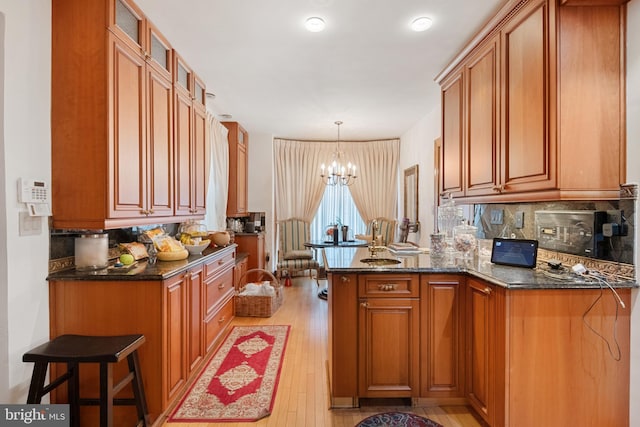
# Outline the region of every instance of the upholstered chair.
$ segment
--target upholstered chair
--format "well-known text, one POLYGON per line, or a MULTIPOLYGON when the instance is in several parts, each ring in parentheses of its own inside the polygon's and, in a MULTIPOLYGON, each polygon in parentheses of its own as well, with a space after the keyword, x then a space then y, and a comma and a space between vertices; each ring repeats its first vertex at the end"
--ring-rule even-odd
POLYGON ((318 271, 319 267, 319 263, 314 257, 313 251, 309 248, 305 247, 304 243, 311 240, 310 233, 310 223, 304 221, 300 219, 292 218, 278 222, 278 238, 279 242, 278 251, 277 273, 280 278, 286 272, 292 276, 295 272, 309 270, 309 277, 312 277, 312 270, 318 271))
MULTIPOLYGON (((377 221, 377 228, 378 226, 377 234, 382 236, 382 244, 386 245, 394 243, 397 220, 382 217, 378 217, 374 221, 377 221)), ((373 220, 369 222, 367 228, 366 235, 370 238, 372 234, 372 226, 373 220)))

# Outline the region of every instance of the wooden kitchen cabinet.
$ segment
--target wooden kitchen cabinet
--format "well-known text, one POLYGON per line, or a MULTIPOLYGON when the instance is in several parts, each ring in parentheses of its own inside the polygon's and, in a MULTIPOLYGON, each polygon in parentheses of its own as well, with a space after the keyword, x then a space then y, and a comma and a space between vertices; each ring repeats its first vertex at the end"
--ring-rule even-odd
MULTIPOLYGON (((467 277, 467 386, 469 403, 489 425, 497 427, 508 426, 531 427, 542 425, 554 426, 577 425, 628 425, 629 401, 630 312, 621 308, 613 296, 603 295, 599 288, 551 289, 507 289, 473 277, 467 277)), ((631 289, 616 289, 627 308, 631 299, 631 289)))
POLYGON ((211 261, 205 264, 204 294, 203 303, 204 309, 203 316, 204 328, 203 343, 206 352, 212 350, 218 343, 223 333, 233 319, 235 314, 234 305, 234 297, 235 293, 234 280, 234 268, 236 264, 235 253, 229 253, 225 256, 211 261))
POLYGON ((163 308, 163 318, 167 321, 163 321, 164 339, 166 345, 163 349, 163 357, 166 362, 165 367, 166 371, 163 376, 165 383, 162 396, 163 402, 168 402, 180 392, 186 383, 188 375, 188 359, 191 355, 188 340, 188 308, 194 301, 189 301, 190 295, 186 278, 186 274, 182 274, 168 281, 164 286, 165 292, 163 308))
POLYGON ((421 293, 420 308, 420 397, 429 398, 465 398, 465 360, 464 356, 465 342, 465 276, 450 274, 422 274, 420 278, 421 293))
POLYGON ((412 397, 417 395, 419 380, 419 288, 417 275, 379 274, 367 274, 358 276, 359 293, 358 298, 359 307, 358 322, 358 388, 360 397, 412 397))
MULTIPOLYGON (((466 122, 467 133, 464 139, 464 152, 460 151, 461 157, 465 162, 464 171, 465 195, 494 194, 500 175, 499 164, 499 114, 498 105, 500 92, 499 87, 500 70, 498 66, 500 59, 499 38, 495 35, 485 43, 464 67, 466 82, 467 115, 466 122)), ((452 118, 456 121, 457 117, 452 118)))
POLYGON ((492 426, 499 426, 504 425, 505 361, 504 338, 505 334, 504 289, 474 278, 467 278, 467 343, 466 380, 469 403, 482 418, 486 422, 492 426))
POLYGON ((464 149, 463 141, 464 137, 464 78, 462 72, 455 72, 442 83, 442 107, 443 111, 442 120, 441 163, 440 171, 441 183, 440 189, 443 194, 451 194, 455 197, 460 197, 464 195, 463 179, 464 159, 463 153, 464 149))
POLYGON ((335 274, 328 272, 328 294, 327 298, 328 308, 328 352, 330 399, 332 408, 358 406, 358 333, 359 329, 358 322, 358 274, 335 274))
POLYGON ((196 370, 202 361, 206 352, 204 347, 203 332, 203 291, 204 287, 203 278, 203 266, 198 266, 188 271, 184 281, 187 288, 187 296, 188 300, 186 317, 187 321, 187 376, 196 370))
POLYGON ((436 79, 442 87, 442 160, 441 191, 468 202, 513 202, 551 200, 590 200, 619 198, 619 186, 626 181, 626 142, 624 130, 624 55, 621 49, 625 39, 625 6, 619 1, 567 1, 567 6, 548 0, 527 0, 519 2, 508 2, 446 68, 436 79), (460 108, 454 104, 459 89, 462 93, 460 108))
POLYGON ((499 192, 521 192, 554 188, 556 184, 554 161, 556 157, 554 139, 550 139, 549 122, 551 111, 549 101, 551 75, 555 73, 548 68, 550 52, 547 47, 549 42, 548 20, 549 12, 546 1, 531 1, 511 18, 501 32, 502 60, 504 64, 504 84, 501 104, 503 108, 502 124, 504 124, 501 141, 502 147, 500 154, 501 174, 500 181, 495 190, 499 192))
POLYGON ((247 279, 245 275, 248 270, 248 257, 244 257, 244 258, 238 261, 235 266, 234 271, 234 285, 237 291, 241 288, 247 283, 247 279))
POLYGON ((234 237, 234 242, 238 245, 237 252, 244 252, 248 253, 248 269, 264 269, 266 264, 265 233, 246 233, 236 234, 234 237))
MULTIPOLYGON (((175 214, 175 176, 185 172, 176 165, 174 157, 174 93, 172 85, 174 70, 173 51, 169 43, 133 2, 126 0, 105 0, 88 3, 80 0, 55 0, 52 4, 52 175, 53 223, 56 228, 89 229, 109 229, 127 226, 171 222, 175 214)), ((204 213, 201 209, 191 215, 200 219, 204 213)))
POLYGON ((206 182, 208 162, 208 145, 205 138, 206 130, 206 110, 204 104, 204 87, 200 81, 179 54, 174 51, 175 65, 174 81, 175 111, 175 148, 177 169, 176 178, 176 215, 185 216, 204 215, 206 208, 206 182))
POLYGON ((248 152, 249 136, 246 130, 237 122, 221 122, 228 129, 229 155, 229 163, 231 166, 229 169, 229 187, 227 209, 227 217, 237 217, 248 216, 248 180, 247 176, 248 172, 248 152))
MULTIPOLYGON (((144 334, 146 340, 139 350, 140 364, 151 418, 156 421, 171 405, 198 371, 206 357, 220 343, 234 316, 233 297, 233 267, 235 263, 235 245, 218 251, 181 272, 164 280, 119 280, 115 277, 80 280, 76 277, 70 280, 58 279, 49 281, 50 309, 50 338, 65 334, 110 335, 144 334)), ((98 395, 98 369, 84 368, 81 377, 81 388, 98 395)), ((135 407, 116 407, 114 425, 135 425, 135 407)), ((82 407, 82 418, 89 420, 87 425, 97 425, 98 407, 82 407)), ((66 402, 66 389, 62 387, 52 392, 53 402, 66 402)), ((116 365, 116 378, 127 373, 126 362, 116 365)), ((54 366, 52 375, 65 373, 65 366, 54 366)))

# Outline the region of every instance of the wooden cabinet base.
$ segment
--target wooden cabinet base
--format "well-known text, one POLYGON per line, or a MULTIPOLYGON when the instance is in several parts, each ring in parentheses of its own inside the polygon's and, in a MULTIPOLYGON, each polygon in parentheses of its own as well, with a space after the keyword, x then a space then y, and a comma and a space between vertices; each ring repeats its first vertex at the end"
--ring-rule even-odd
MULTIPOLYGON (((151 419, 158 420, 183 391, 190 380, 199 370, 208 354, 217 347, 234 317, 234 289, 232 285, 232 263, 227 263, 228 268, 220 272, 219 279, 226 279, 225 284, 217 278, 204 284, 199 280, 193 280, 193 273, 188 271, 165 281, 89 281, 63 280, 50 282, 50 338, 64 334, 109 335, 144 334, 146 343, 138 350, 142 372, 142 377, 151 419), (213 306, 205 306, 205 302, 197 296, 205 295, 205 286, 213 287, 216 291, 223 290, 213 306), (206 311, 203 315, 199 308, 206 311)), ((83 367, 80 376, 82 397, 98 397, 98 366, 83 367)), ((119 406, 114 409, 114 426, 135 425, 135 408, 119 406)), ((82 408, 83 425, 97 425, 98 406, 82 408)), ((52 402, 66 402, 66 387, 62 386, 52 392, 52 402)), ((120 380, 126 373, 126 361, 116 365, 114 378, 120 380)), ((58 376, 66 371, 65 366, 54 366, 51 377, 58 376)), ((118 397, 131 397, 132 393, 128 385, 118 397)), ((199 275, 202 270, 201 266, 194 272, 199 275)))

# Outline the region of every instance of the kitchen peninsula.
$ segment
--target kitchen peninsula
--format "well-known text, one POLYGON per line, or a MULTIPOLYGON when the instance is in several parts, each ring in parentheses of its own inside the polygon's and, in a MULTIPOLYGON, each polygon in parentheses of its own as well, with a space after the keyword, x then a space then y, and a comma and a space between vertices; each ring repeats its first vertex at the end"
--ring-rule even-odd
POLYGON ((546 276, 542 271, 494 265, 479 259, 458 265, 435 262, 426 254, 398 257, 384 251, 377 257, 398 259, 400 263, 374 267, 360 260, 371 257, 367 248, 324 248, 323 257, 328 276, 329 358, 331 403, 333 407, 358 407, 360 398, 410 398, 414 405, 439 404, 469 404, 489 426, 588 425, 628 425, 629 387, 630 295, 634 282, 616 282, 614 286, 624 306, 600 282, 581 279, 563 280, 546 276))

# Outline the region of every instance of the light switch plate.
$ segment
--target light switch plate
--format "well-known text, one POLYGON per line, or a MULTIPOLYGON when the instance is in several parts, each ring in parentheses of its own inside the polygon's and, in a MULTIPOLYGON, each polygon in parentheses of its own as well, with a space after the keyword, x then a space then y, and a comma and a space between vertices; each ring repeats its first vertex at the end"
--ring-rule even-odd
POLYGON ((490 223, 500 225, 498 224, 503 224, 503 209, 492 209, 490 212, 490 223))
POLYGON ((522 211, 516 211, 515 214, 515 228, 520 229, 522 229, 524 226, 524 212, 522 211))

